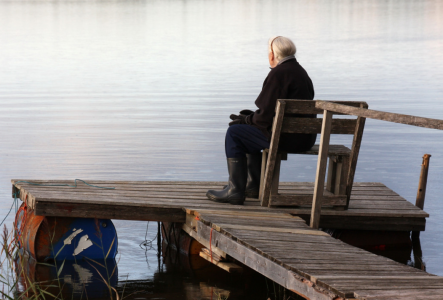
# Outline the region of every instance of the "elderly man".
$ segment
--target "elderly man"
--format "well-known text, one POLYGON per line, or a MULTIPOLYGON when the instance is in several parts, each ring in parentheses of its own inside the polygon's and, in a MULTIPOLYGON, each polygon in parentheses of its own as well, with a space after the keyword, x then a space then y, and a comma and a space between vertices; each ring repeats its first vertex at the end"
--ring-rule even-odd
MULTIPOLYGON (((221 203, 228 203, 236 205, 242 205, 247 197, 258 198, 260 181, 261 163, 261 150, 269 148, 270 144, 271 131, 277 99, 299 99, 312 100, 314 96, 314 90, 312 82, 307 73, 295 58, 296 47, 290 39, 280 36, 269 39, 269 51, 268 56, 271 69, 263 84, 262 90, 255 102, 258 108, 255 112, 247 110, 242 110, 239 115, 231 115, 230 117, 233 121, 229 123, 229 127, 226 134, 225 145, 229 176, 229 181, 222 191, 209 190, 206 195, 210 200, 221 203)), ((316 134, 281 134, 279 149, 289 152, 307 151, 315 144, 316 134)))

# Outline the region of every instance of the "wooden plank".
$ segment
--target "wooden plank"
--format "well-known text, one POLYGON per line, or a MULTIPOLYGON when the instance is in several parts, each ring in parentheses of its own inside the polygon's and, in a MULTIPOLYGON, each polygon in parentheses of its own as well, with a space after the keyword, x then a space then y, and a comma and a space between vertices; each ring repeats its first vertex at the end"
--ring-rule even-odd
MULTIPOLYGON (((271 202, 272 206, 293 206, 312 205, 313 199, 313 193, 299 194, 282 194, 277 195, 271 195, 271 202)), ((346 195, 323 195, 321 206, 346 206, 346 195)), ((325 190, 324 192, 331 193, 325 190)))
POLYGON ((340 241, 335 239, 329 239, 331 238, 326 236, 298 235, 290 235, 286 233, 264 232, 259 235, 254 231, 247 231, 243 230, 229 229, 229 231, 232 235, 237 237, 249 244, 256 243, 258 244, 263 243, 284 243, 290 245, 293 243, 307 242, 308 241, 313 243, 328 244, 335 244, 340 241))
POLYGON ((415 299, 428 299, 432 296, 438 296, 443 300, 443 289, 438 290, 428 289, 419 289, 414 291, 406 289, 402 291, 396 290, 389 290, 385 291, 375 290, 366 290, 365 291, 363 287, 361 290, 355 290, 355 296, 360 299, 367 300, 395 299, 402 299, 406 300, 415 299))
MULTIPOLYGON (((282 124, 281 132, 284 133, 314 134, 320 134, 322 129, 322 119, 310 118, 295 118, 285 117, 282 124)), ((331 126, 331 134, 354 134, 355 129, 356 125, 356 120, 350 119, 333 119, 331 126)))
POLYGON ((372 110, 365 108, 359 108, 318 100, 316 103, 316 108, 327 110, 333 112, 337 112, 349 115, 360 116, 358 117, 368 118, 391 122, 420 127, 443 130, 443 120, 437 119, 427 118, 409 115, 372 110))
POLYGON ((195 215, 198 215, 201 219, 214 220, 226 220, 230 222, 237 222, 237 221, 254 223, 267 222, 278 224, 291 224, 291 226, 307 226, 304 220, 298 217, 286 217, 286 213, 282 213, 281 219, 276 213, 273 217, 268 215, 256 215, 258 216, 251 215, 231 214, 225 215, 221 214, 199 213, 195 215))
POLYGON ((267 161, 266 168, 263 185, 260 188, 260 198, 261 206, 266 207, 270 206, 270 198, 274 172, 279 142, 282 123, 285 110, 285 102, 280 100, 281 101, 277 101, 276 112, 274 119, 272 130, 272 134, 269 152, 267 161))
POLYGON ((202 252, 203 252, 207 255, 211 257, 212 255, 212 260, 220 261, 224 261, 223 257, 220 256, 213 251, 209 250, 211 249, 206 248, 202 248, 202 252))
POLYGON ((373 280, 380 280, 384 281, 393 280, 435 280, 441 281, 443 278, 435 275, 425 273, 421 275, 412 274, 408 275, 397 276, 373 275, 354 275, 350 276, 336 275, 325 275, 318 278, 314 279, 315 281, 320 280, 324 281, 325 280, 341 280, 345 282, 349 282, 351 280, 360 280, 364 281, 373 280))
POLYGON ((279 181, 280 177, 280 171, 282 158, 282 154, 277 152, 272 179, 270 194, 270 202, 272 202, 272 198, 273 196, 278 194, 279 181))
POLYGON ((48 216, 67 217, 90 218, 113 219, 148 221, 177 222, 181 223, 185 222, 186 216, 185 212, 180 208, 169 208, 147 207, 137 207, 137 209, 125 206, 105 206, 98 204, 59 203, 44 202, 36 204, 35 215, 48 216))
POLYGON ((211 256, 203 252, 201 252, 199 253, 200 257, 201 257, 215 265, 226 271, 230 273, 241 273, 243 272, 243 268, 240 266, 234 263, 233 263, 218 261, 211 259, 211 256))
POLYGON ((305 229, 283 228, 277 228, 258 226, 250 226, 230 224, 213 224, 213 228, 217 230, 220 230, 220 228, 227 229, 239 229, 253 231, 274 232, 285 233, 289 233, 309 235, 325 236, 329 236, 328 234, 322 231, 313 230, 305 229))
POLYGON ((324 114, 321 136, 319 155, 318 159, 316 176, 314 188, 314 193, 312 205, 311 220, 310 227, 315 229, 319 228, 322 200, 324 189, 326 167, 328 155, 328 150, 330 138, 331 129, 332 115, 330 112, 325 111, 324 114))
POLYGON ((287 218, 283 218, 281 219, 277 217, 275 219, 266 217, 247 217, 249 216, 242 217, 234 216, 230 216, 210 215, 204 214, 200 215, 200 219, 206 220, 212 222, 239 224, 239 225, 243 223, 245 225, 252 224, 256 224, 258 223, 263 225, 266 224, 273 224, 277 227, 286 227, 290 226, 301 227, 305 227, 306 225, 305 221, 301 219, 300 220, 296 219, 292 220, 287 218))
POLYGON ((269 228, 292 229, 306 229, 306 224, 303 222, 290 222, 284 221, 276 222, 272 220, 247 220, 239 218, 237 219, 231 219, 223 218, 225 219, 217 218, 207 218, 204 216, 199 218, 206 223, 204 224, 224 224, 228 223, 232 226, 245 226, 254 227, 258 224, 264 228, 269 228))
MULTIPOLYGON (((411 231, 415 230, 424 231, 426 226, 426 218, 412 218, 400 217, 396 218, 392 217, 364 217, 364 218, 357 216, 352 217, 336 216, 326 216, 322 213, 322 218, 320 224, 320 228, 344 229, 365 230, 375 230, 404 231, 411 231)), ((309 222, 309 215, 306 215, 306 221, 309 222)))
MULTIPOLYGON (((324 110, 316 108, 315 103, 317 101, 309 100, 287 99, 280 99, 286 101, 287 104, 286 113, 297 114, 323 114, 324 110)), ((329 102, 340 104, 356 107, 358 107, 362 104, 367 106, 366 102, 350 101, 331 101, 329 102)), ((338 113, 333 113, 336 114, 338 113)))
POLYGON ((203 209, 200 209, 196 210, 188 210, 187 213, 193 214, 197 216, 199 216, 202 214, 211 214, 227 216, 236 216, 245 218, 256 217, 274 218, 294 220, 302 221, 304 222, 302 219, 296 216, 293 216, 287 213, 282 213, 266 212, 268 211, 262 212, 256 212, 252 211, 250 212, 228 211, 219 210, 203 209))
MULTIPOLYGON (((343 145, 330 145, 329 148, 329 155, 333 155, 348 156, 350 155, 351 151, 349 148, 343 145)), ((318 155, 319 151, 319 145, 314 145, 311 149, 307 151, 297 152, 289 152, 287 153, 296 154, 297 154, 318 155)), ((287 183, 279 183, 282 184, 286 184, 290 185, 292 184, 296 184, 298 183, 290 182, 291 183, 285 182, 287 183)))

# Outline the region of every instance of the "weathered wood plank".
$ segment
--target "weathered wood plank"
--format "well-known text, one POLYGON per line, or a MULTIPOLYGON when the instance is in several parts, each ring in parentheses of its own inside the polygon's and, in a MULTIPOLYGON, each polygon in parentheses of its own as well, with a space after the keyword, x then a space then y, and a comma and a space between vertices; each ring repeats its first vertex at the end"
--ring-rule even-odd
POLYGON ((314 187, 314 193, 313 197, 310 227, 315 229, 319 228, 321 209, 323 197, 324 189, 325 177, 327 162, 328 154, 328 150, 330 138, 332 118, 332 113, 325 111, 324 114, 321 133, 321 137, 319 154, 318 158, 317 169, 314 187))
POLYGON ((203 252, 200 252, 199 255, 201 257, 217 266, 226 271, 230 273, 241 273, 243 272, 243 268, 234 263, 233 263, 218 261, 213 260, 210 256, 203 252))
MULTIPOLYGON (((316 101, 309 100, 289 99, 278 99, 287 102, 286 113, 295 114, 323 114, 324 110, 322 109, 316 108, 316 101)), ((366 108, 368 107, 366 102, 354 101, 330 101, 330 102, 349 106, 356 107, 361 107, 361 105, 366 108)), ((341 114, 339 113, 333 113, 336 114, 341 114)))
MULTIPOLYGON (((350 156, 350 154, 351 150, 347 147, 343 145, 329 145, 329 150, 328 154, 332 156, 333 155, 338 156, 336 155, 345 156, 350 156)), ((319 151, 319 145, 314 145, 311 149, 307 151, 297 152, 289 152, 287 153, 296 154, 297 154, 318 155, 319 151)), ((279 183, 282 184, 298 184, 296 183, 279 183)))
POLYGON ((269 152, 265 171, 264 182, 260 188, 260 198, 261 206, 265 207, 269 206, 270 201, 271 189, 272 185, 275 166, 277 155, 280 136, 281 129, 285 110, 285 101, 277 101, 275 120, 273 123, 272 134, 269 152))
MULTIPOLYGON (((312 205, 313 201, 313 193, 306 193, 306 191, 301 191, 298 193, 291 192, 282 193, 278 195, 271 195, 271 206, 293 206, 312 205), (304 194, 298 194, 302 192, 304 194)), ((330 195, 330 192, 324 190, 325 195, 323 195, 321 206, 325 206, 346 206, 346 195, 330 195)))
MULTIPOLYGON (((310 118, 295 118, 285 117, 283 121, 281 132, 284 133, 290 133, 313 134, 320 134, 322 126, 322 119, 310 118)), ((356 120, 348 119, 333 119, 331 126, 331 134, 354 134, 355 129, 356 125, 356 120)))
POLYGON ((443 130, 443 120, 437 119, 427 118, 409 115, 372 110, 365 108, 358 108, 334 103, 323 101, 317 100, 315 104, 316 108, 340 113, 362 117, 403 124, 410 125, 427 128, 443 130))
POLYGON ((61 203, 42 202, 44 203, 38 203, 35 210, 36 215, 48 216, 67 217, 90 218, 113 219, 149 221, 176 222, 182 223, 185 222, 186 214, 181 208, 169 208, 147 207, 138 207, 136 211, 130 207, 122 206, 106 206, 94 204, 61 203))
POLYGON ((308 235, 312 235, 329 236, 328 234, 322 231, 314 230, 301 229, 289 228, 280 228, 272 227, 254 226, 240 225, 230 224, 214 224, 213 226, 215 230, 216 229, 220 230, 221 228, 226 229, 242 229, 250 231, 274 232, 287 233, 301 234, 308 235))
POLYGON ((254 217, 263 218, 271 218, 286 219, 300 221, 305 222, 301 218, 285 213, 277 213, 265 211, 263 212, 256 212, 252 211, 250 212, 228 211, 219 210, 203 209, 196 210, 188 210, 187 213, 192 214, 199 216, 202 214, 207 214, 223 216, 236 216, 244 218, 256 218, 254 217))

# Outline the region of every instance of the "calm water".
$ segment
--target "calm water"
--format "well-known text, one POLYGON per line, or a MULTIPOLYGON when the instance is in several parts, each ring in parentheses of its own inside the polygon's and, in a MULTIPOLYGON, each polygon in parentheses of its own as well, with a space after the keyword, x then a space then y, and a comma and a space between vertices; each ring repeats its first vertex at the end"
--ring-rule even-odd
MULTIPOLYGON (((296 42, 298 61, 308 70, 316 89, 316 99, 367 101, 372 109, 443 119, 443 3, 439 1, 256 1, 252 0, 212 1, 183 0, 169 1, 0 1, 0 216, 5 217, 11 205, 11 178, 41 179, 186 180, 223 180, 227 178, 223 146, 229 114, 246 108, 254 109, 254 101, 269 70, 267 63, 267 39, 274 35, 290 36, 296 42)), ((443 154, 443 132, 368 120, 356 176, 357 181, 373 181, 382 182, 414 203, 423 153, 432 153, 425 210, 430 213, 426 231, 420 236, 428 272, 443 275, 443 154)), ((115 221, 119 236, 119 277, 131 280, 151 280, 158 269, 156 251, 145 251, 138 246, 145 238, 146 222, 115 221)), ((290 157, 282 171, 282 180, 313 181, 317 157, 290 157)), ((349 136, 332 141, 350 144, 349 136)), ((155 237, 156 226, 152 225, 147 237, 155 237)), ((12 225, 12 213, 5 222, 12 225)))

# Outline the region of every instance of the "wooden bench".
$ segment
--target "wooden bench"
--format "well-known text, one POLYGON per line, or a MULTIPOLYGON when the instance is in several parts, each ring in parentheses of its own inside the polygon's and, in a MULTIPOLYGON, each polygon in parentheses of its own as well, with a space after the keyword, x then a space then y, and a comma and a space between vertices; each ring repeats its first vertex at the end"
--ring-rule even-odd
MULTIPOLYGON (((291 206, 312 205, 315 190, 311 191, 301 190, 296 193, 278 193, 280 167, 281 161, 287 159, 287 152, 279 152, 278 146, 281 133, 313 133, 320 134, 329 123, 330 134, 354 134, 353 141, 351 149, 342 145, 329 145, 329 133, 326 141, 320 141, 328 144, 326 153, 320 154, 321 148, 318 144, 308 151, 288 154, 300 154, 319 155, 316 182, 316 188, 323 190, 322 206, 333 206, 338 209, 344 209, 348 207, 364 126, 365 118, 350 119, 346 118, 339 118, 341 114, 335 114, 336 118, 332 119, 333 112, 327 112, 327 121, 317 118, 308 118, 292 117, 293 114, 323 114, 324 110, 316 109, 314 100, 277 100, 276 114, 274 118, 270 148, 263 151, 263 158, 259 199, 262 206, 291 206), (324 183, 318 183, 319 171, 324 171, 319 169, 322 154, 324 159, 329 159, 329 167, 325 190, 324 183)), ((332 101, 335 103, 368 109, 367 102, 332 101)), ((324 138, 322 134, 321 140, 324 138)))

